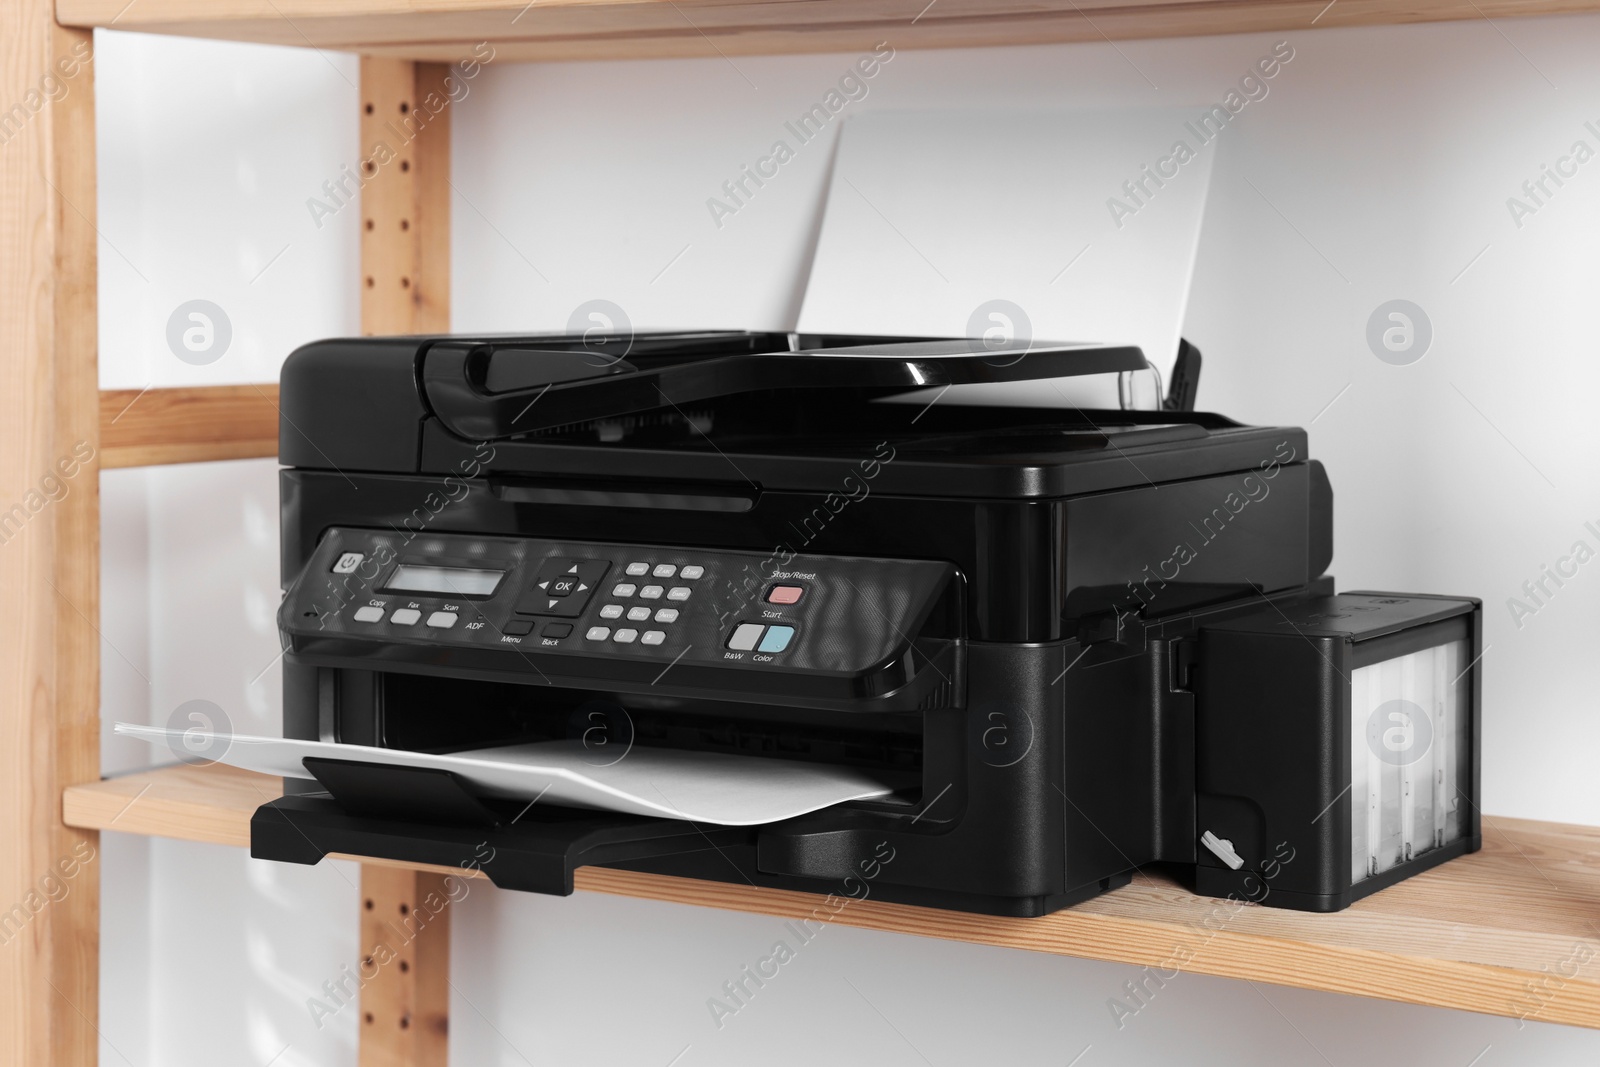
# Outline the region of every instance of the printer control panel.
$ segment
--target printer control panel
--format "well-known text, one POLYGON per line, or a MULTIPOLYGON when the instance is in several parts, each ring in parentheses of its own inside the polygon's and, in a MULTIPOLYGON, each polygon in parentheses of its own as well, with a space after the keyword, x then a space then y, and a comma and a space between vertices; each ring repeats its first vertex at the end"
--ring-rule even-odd
POLYGON ((439 663, 439 653, 460 649, 515 653, 501 668, 538 673, 546 656, 583 657, 604 661, 761 670, 863 674, 906 655, 912 641, 956 583, 956 570, 945 562, 564 541, 336 527, 328 531, 287 595, 279 619, 292 653, 327 649, 329 639, 364 642, 372 658, 439 663))

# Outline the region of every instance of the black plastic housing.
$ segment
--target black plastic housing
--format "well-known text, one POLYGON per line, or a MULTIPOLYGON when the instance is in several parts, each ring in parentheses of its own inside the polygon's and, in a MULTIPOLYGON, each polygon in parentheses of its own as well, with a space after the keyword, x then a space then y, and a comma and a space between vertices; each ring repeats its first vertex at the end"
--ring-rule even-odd
MULTIPOLYGON (((726 333, 628 338, 395 338, 321 342, 294 353, 283 368, 281 460, 285 736, 433 751, 570 737, 597 712, 630 743, 822 761, 875 770, 896 792, 767 826, 689 835, 673 820, 534 809, 519 816, 451 776, 394 775, 327 764, 253 819, 252 854, 305 863, 331 852, 479 867, 505 887, 562 893, 582 863, 1021 916, 1040 915, 1126 883, 1137 866, 1167 861, 1194 872, 1201 892, 1234 892, 1233 872, 1214 869, 1196 839, 1216 797, 1240 795, 1274 808, 1266 837, 1339 778, 1330 718, 1338 687, 1299 656, 1275 665, 1305 695, 1307 713, 1273 724, 1308 781, 1279 783, 1228 762, 1226 737, 1258 727, 1249 699, 1196 687, 1220 676, 1207 657, 1281 655, 1229 621, 1268 610, 1294 616, 1309 599, 1331 595, 1332 490, 1301 429, 1244 427, 1214 414, 968 406, 956 395, 895 396, 916 385, 1114 371, 1134 365, 1127 348, 1045 345, 1039 352, 963 353, 966 341, 906 347, 905 340, 726 333), (329 560, 384 542, 402 559, 491 559, 517 577, 547 555, 578 558, 783 558, 864 584, 850 561, 900 561, 927 580, 927 610, 888 618, 902 640, 872 664, 808 660, 761 676, 747 664, 688 663, 659 679, 642 649, 603 665, 557 642, 505 654, 484 643, 346 621, 357 605, 382 599, 381 579, 328 596, 329 560)), ((1266 903, 1323 910, 1352 898, 1335 877, 1339 824, 1329 820, 1266 903)), ((512 593, 467 605, 496 628, 515 617, 512 593)), ((1347 654, 1365 637, 1326 635, 1347 654)), ((422 612, 460 606, 416 596, 422 612)))
POLYGON ((1231 871, 1219 857, 1200 849, 1195 884, 1199 892, 1215 896, 1234 895, 1301 910, 1336 911, 1360 898, 1453 857, 1481 848, 1479 727, 1481 683, 1477 666, 1482 650, 1481 604, 1478 600, 1392 593, 1350 593, 1304 599, 1202 627, 1192 674, 1196 699, 1197 826, 1231 842, 1245 866, 1231 871), (1459 839, 1427 849, 1383 872, 1354 882, 1350 861, 1353 818, 1358 799, 1352 791, 1352 674, 1360 668, 1450 641, 1465 641, 1469 749, 1457 754, 1457 794, 1449 799, 1461 824, 1459 839))

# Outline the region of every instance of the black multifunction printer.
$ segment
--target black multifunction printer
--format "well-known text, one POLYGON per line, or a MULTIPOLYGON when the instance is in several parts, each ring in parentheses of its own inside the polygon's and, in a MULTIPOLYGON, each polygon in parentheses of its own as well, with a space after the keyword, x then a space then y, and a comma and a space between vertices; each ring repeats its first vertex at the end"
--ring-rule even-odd
POLYGON ((1481 609, 1476 599, 1332 590, 1332 490, 1301 429, 1244 426, 1191 408, 1198 353, 1185 345, 1165 410, 1082 410, 1064 405, 1048 379, 1146 370, 1135 347, 712 332, 572 337, 405 337, 320 341, 290 355, 280 381, 285 736, 434 753, 571 738, 614 760, 637 746, 836 764, 870 773, 894 791, 765 826, 731 827, 486 797, 449 772, 308 759, 315 781, 258 810, 252 824, 253 855, 312 864, 330 852, 482 869, 501 887, 567 894, 582 864, 835 894, 870 868, 874 898, 987 913, 1035 917, 1125 884, 1138 867, 1164 863, 1199 893, 1327 912, 1478 846, 1481 609), (1038 407, 982 405, 954 385, 1038 381, 1038 407))

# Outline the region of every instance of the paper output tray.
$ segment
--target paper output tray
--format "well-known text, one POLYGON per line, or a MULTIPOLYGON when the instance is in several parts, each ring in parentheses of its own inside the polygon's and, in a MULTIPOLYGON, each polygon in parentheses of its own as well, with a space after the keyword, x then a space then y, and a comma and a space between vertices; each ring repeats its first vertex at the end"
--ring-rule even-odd
POLYGON ((559 895, 572 894, 576 867, 690 853, 753 843, 758 827, 705 826, 680 820, 482 798, 450 771, 309 758, 303 762, 327 792, 288 795, 259 807, 251 819, 252 857, 312 865, 333 854, 483 871, 500 888, 559 895))

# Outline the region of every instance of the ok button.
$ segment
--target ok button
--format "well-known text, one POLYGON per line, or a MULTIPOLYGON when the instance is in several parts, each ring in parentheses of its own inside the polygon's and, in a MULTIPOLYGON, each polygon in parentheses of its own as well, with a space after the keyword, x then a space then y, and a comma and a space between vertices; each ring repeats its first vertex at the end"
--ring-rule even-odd
POLYGON ((574 575, 564 575, 551 581, 547 590, 548 595, 552 597, 564 597, 574 592, 578 583, 578 577, 574 575))

